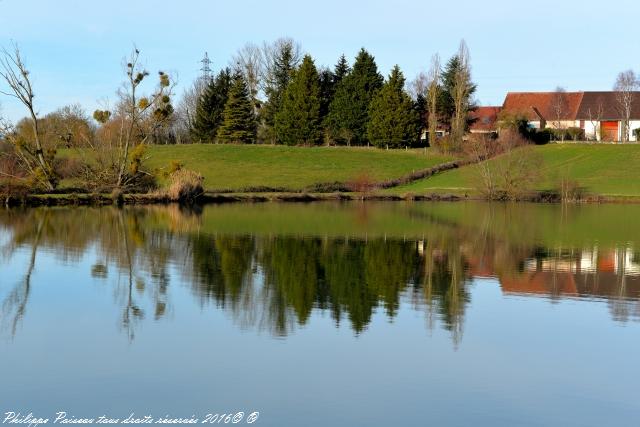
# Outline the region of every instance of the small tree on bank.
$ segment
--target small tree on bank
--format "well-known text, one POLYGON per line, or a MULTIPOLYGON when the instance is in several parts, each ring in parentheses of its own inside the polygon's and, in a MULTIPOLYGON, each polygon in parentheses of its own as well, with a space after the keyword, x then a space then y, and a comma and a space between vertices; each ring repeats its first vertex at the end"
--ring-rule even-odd
POLYGON ((370 142, 377 147, 389 147, 394 148, 408 146, 417 140, 420 126, 418 113, 411 99, 404 89, 405 79, 397 64, 393 69, 387 81, 373 99, 369 108, 369 119, 367 131, 367 135, 370 142))
POLYGON ((322 134, 320 115, 320 108, 321 104, 318 72, 311 57, 307 55, 303 60, 301 65, 294 75, 284 94, 281 109, 276 115, 275 127, 277 142, 288 145, 314 145, 321 142, 322 134))
POLYGON ((4 139, 12 143, 16 153, 21 162, 23 167, 32 179, 47 190, 53 190, 57 185, 56 175, 52 165, 55 155, 55 147, 50 147, 46 151, 41 139, 40 121, 37 115, 34 104, 34 94, 30 79, 29 73, 23 61, 18 47, 14 44, 12 52, 3 49, 0 61, 0 75, 5 81, 10 90, 0 92, 0 93, 15 98, 27 108, 29 115, 29 119, 32 130, 33 140, 27 140, 13 137, 14 133, 12 127, 9 123, 4 123, 2 132, 4 139))
POLYGON ((244 79, 240 72, 236 72, 233 77, 232 85, 229 90, 227 103, 226 103, 223 115, 223 119, 217 133, 218 140, 222 143, 237 143, 252 144, 256 142, 256 132, 257 126, 248 88, 244 79))
POLYGON ((153 136, 157 129, 165 125, 171 118, 173 114, 171 99, 173 85, 168 74, 158 71, 158 83, 156 88, 150 96, 144 96, 139 93, 141 85, 150 74, 139 64, 140 51, 135 47, 124 64, 126 79, 118 93, 119 97, 119 104, 115 114, 108 110, 96 110, 93 115, 94 119, 106 127, 117 128, 113 136, 113 141, 109 141, 111 156, 105 156, 104 161, 93 174, 104 176, 106 181, 110 180, 110 172, 115 171, 115 183, 104 182, 124 189, 137 185, 141 177, 148 174, 140 169, 146 144, 153 136))

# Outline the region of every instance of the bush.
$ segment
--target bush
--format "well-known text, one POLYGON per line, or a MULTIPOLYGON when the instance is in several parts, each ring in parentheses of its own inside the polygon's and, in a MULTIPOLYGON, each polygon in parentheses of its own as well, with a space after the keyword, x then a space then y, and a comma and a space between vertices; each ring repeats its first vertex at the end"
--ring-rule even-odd
POLYGON ((310 185, 304 188, 304 192, 317 193, 325 193, 344 192, 348 192, 352 191, 351 187, 344 183, 337 181, 334 182, 318 183, 310 185))
POLYGON ((584 187, 580 186, 578 182, 574 180, 568 178, 564 178, 560 180, 559 189, 560 197, 563 202, 575 202, 579 201, 583 199, 585 195, 585 191, 584 187))
POLYGON ((549 143, 553 139, 555 134, 552 129, 532 129, 527 132, 526 137, 530 140, 537 145, 543 145, 549 143))
POLYGON ((62 179, 74 178, 82 176, 82 173, 84 169, 84 164, 80 159, 73 157, 67 158, 59 158, 54 160, 54 169, 58 177, 62 179))
POLYGON ((351 191, 359 193, 366 194, 373 190, 375 187, 375 181, 368 172, 362 172, 347 184, 351 191))
POLYGON ((575 141, 584 140, 585 138, 585 134, 583 129, 576 127, 571 127, 567 129, 566 130, 566 136, 571 139, 575 141))
POLYGON ((31 192, 31 188, 29 186, 22 182, 14 180, 2 180, 0 183, 0 197, 3 199, 7 199, 12 198, 21 199, 27 196, 31 192))
POLYGON ((636 141, 640 141, 640 128, 636 128, 638 129, 634 129, 632 133, 633 133, 634 136, 636 141))
POLYGON ((169 184, 165 194, 173 201, 184 202, 193 202, 204 193, 203 183, 204 179, 201 175, 193 171, 186 169, 180 169, 171 174, 169 178, 169 184))

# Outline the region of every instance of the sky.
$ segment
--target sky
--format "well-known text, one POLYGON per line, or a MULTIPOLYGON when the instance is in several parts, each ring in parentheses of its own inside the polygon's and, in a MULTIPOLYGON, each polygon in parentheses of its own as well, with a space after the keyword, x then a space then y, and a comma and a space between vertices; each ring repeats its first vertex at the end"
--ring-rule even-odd
MULTIPOLYGON (((639 0, 538 0, 534 2, 486 0, 369 0, 365 1, 327 0, 312 2, 282 0, 208 1, 199 0, 151 1, 0 0, 0 45, 10 48, 12 41, 18 44, 29 68, 35 89, 37 110, 43 115, 64 105, 80 103, 89 114, 97 108, 114 103, 116 91, 123 79, 122 60, 135 44, 141 52, 142 61, 150 72, 166 71, 178 77, 178 95, 200 74, 200 62, 206 50, 213 62, 213 70, 226 66, 234 52, 248 42, 260 44, 285 36, 295 38, 320 66, 333 66, 343 52, 351 61, 362 46, 375 56, 380 72, 386 76, 397 63, 409 81, 428 68, 431 56, 437 52, 444 61, 455 53, 462 38, 470 49, 473 78, 478 86, 476 97, 480 105, 501 105, 507 91, 543 91, 563 87, 567 90, 610 90, 618 72, 628 69, 640 70, 638 19, 640 8, 639 0)), ((0 96, 0 113, 13 121, 27 112, 11 98, 0 96)))

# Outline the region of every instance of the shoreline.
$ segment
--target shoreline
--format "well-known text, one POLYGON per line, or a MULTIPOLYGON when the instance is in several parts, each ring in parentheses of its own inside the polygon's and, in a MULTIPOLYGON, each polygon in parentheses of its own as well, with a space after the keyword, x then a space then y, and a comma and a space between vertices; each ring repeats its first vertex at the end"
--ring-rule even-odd
MULTIPOLYGON (((296 202, 303 203, 326 201, 418 201, 449 202, 472 201, 501 202, 541 203, 554 204, 563 202, 559 194, 552 192, 541 192, 531 193, 516 200, 497 199, 491 200, 475 195, 463 195, 444 193, 412 194, 400 195, 396 194, 370 193, 365 194, 340 192, 324 193, 277 192, 251 193, 204 193, 191 203, 200 205, 215 204, 238 203, 296 202)), ((5 207, 74 206, 144 205, 173 204, 190 204, 173 200, 164 195, 152 194, 124 194, 116 200, 110 194, 94 193, 63 193, 61 194, 33 194, 18 196, 9 196, 4 198, 3 203, 5 207)), ((579 204, 600 204, 604 203, 619 204, 635 204, 640 203, 640 196, 620 196, 588 195, 578 200, 567 201, 564 203, 579 204)))

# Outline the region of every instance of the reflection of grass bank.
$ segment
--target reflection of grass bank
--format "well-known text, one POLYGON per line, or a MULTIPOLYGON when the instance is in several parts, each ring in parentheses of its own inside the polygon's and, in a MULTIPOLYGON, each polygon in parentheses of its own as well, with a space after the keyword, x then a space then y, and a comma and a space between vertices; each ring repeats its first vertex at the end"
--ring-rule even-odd
POLYGON ((468 233, 479 238, 488 235, 498 240, 519 245, 555 247, 560 246, 580 247, 594 245, 608 245, 627 241, 633 236, 640 235, 640 222, 636 221, 640 214, 640 205, 596 204, 562 206, 557 204, 458 202, 454 203, 404 202, 334 202, 316 203, 272 203, 256 205, 230 204, 205 206, 202 212, 199 232, 217 234, 276 234, 367 238, 376 237, 423 239, 433 239, 444 233, 468 233))
MULTIPOLYGON (((640 197, 640 145, 599 145, 577 144, 549 144, 551 145, 533 147, 542 157, 543 163, 541 173, 543 178, 535 188, 540 191, 557 189, 562 179, 569 179, 576 182, 591 194, 624 199, 629 196, 640 197)), ((479 179, 474 166, 466 166, 459 169, 448 171, 432 177, 388 190, 391 193, 396 194, 415 193, 413 194, 434 193, 475 194, 475 182, 479 179)))

